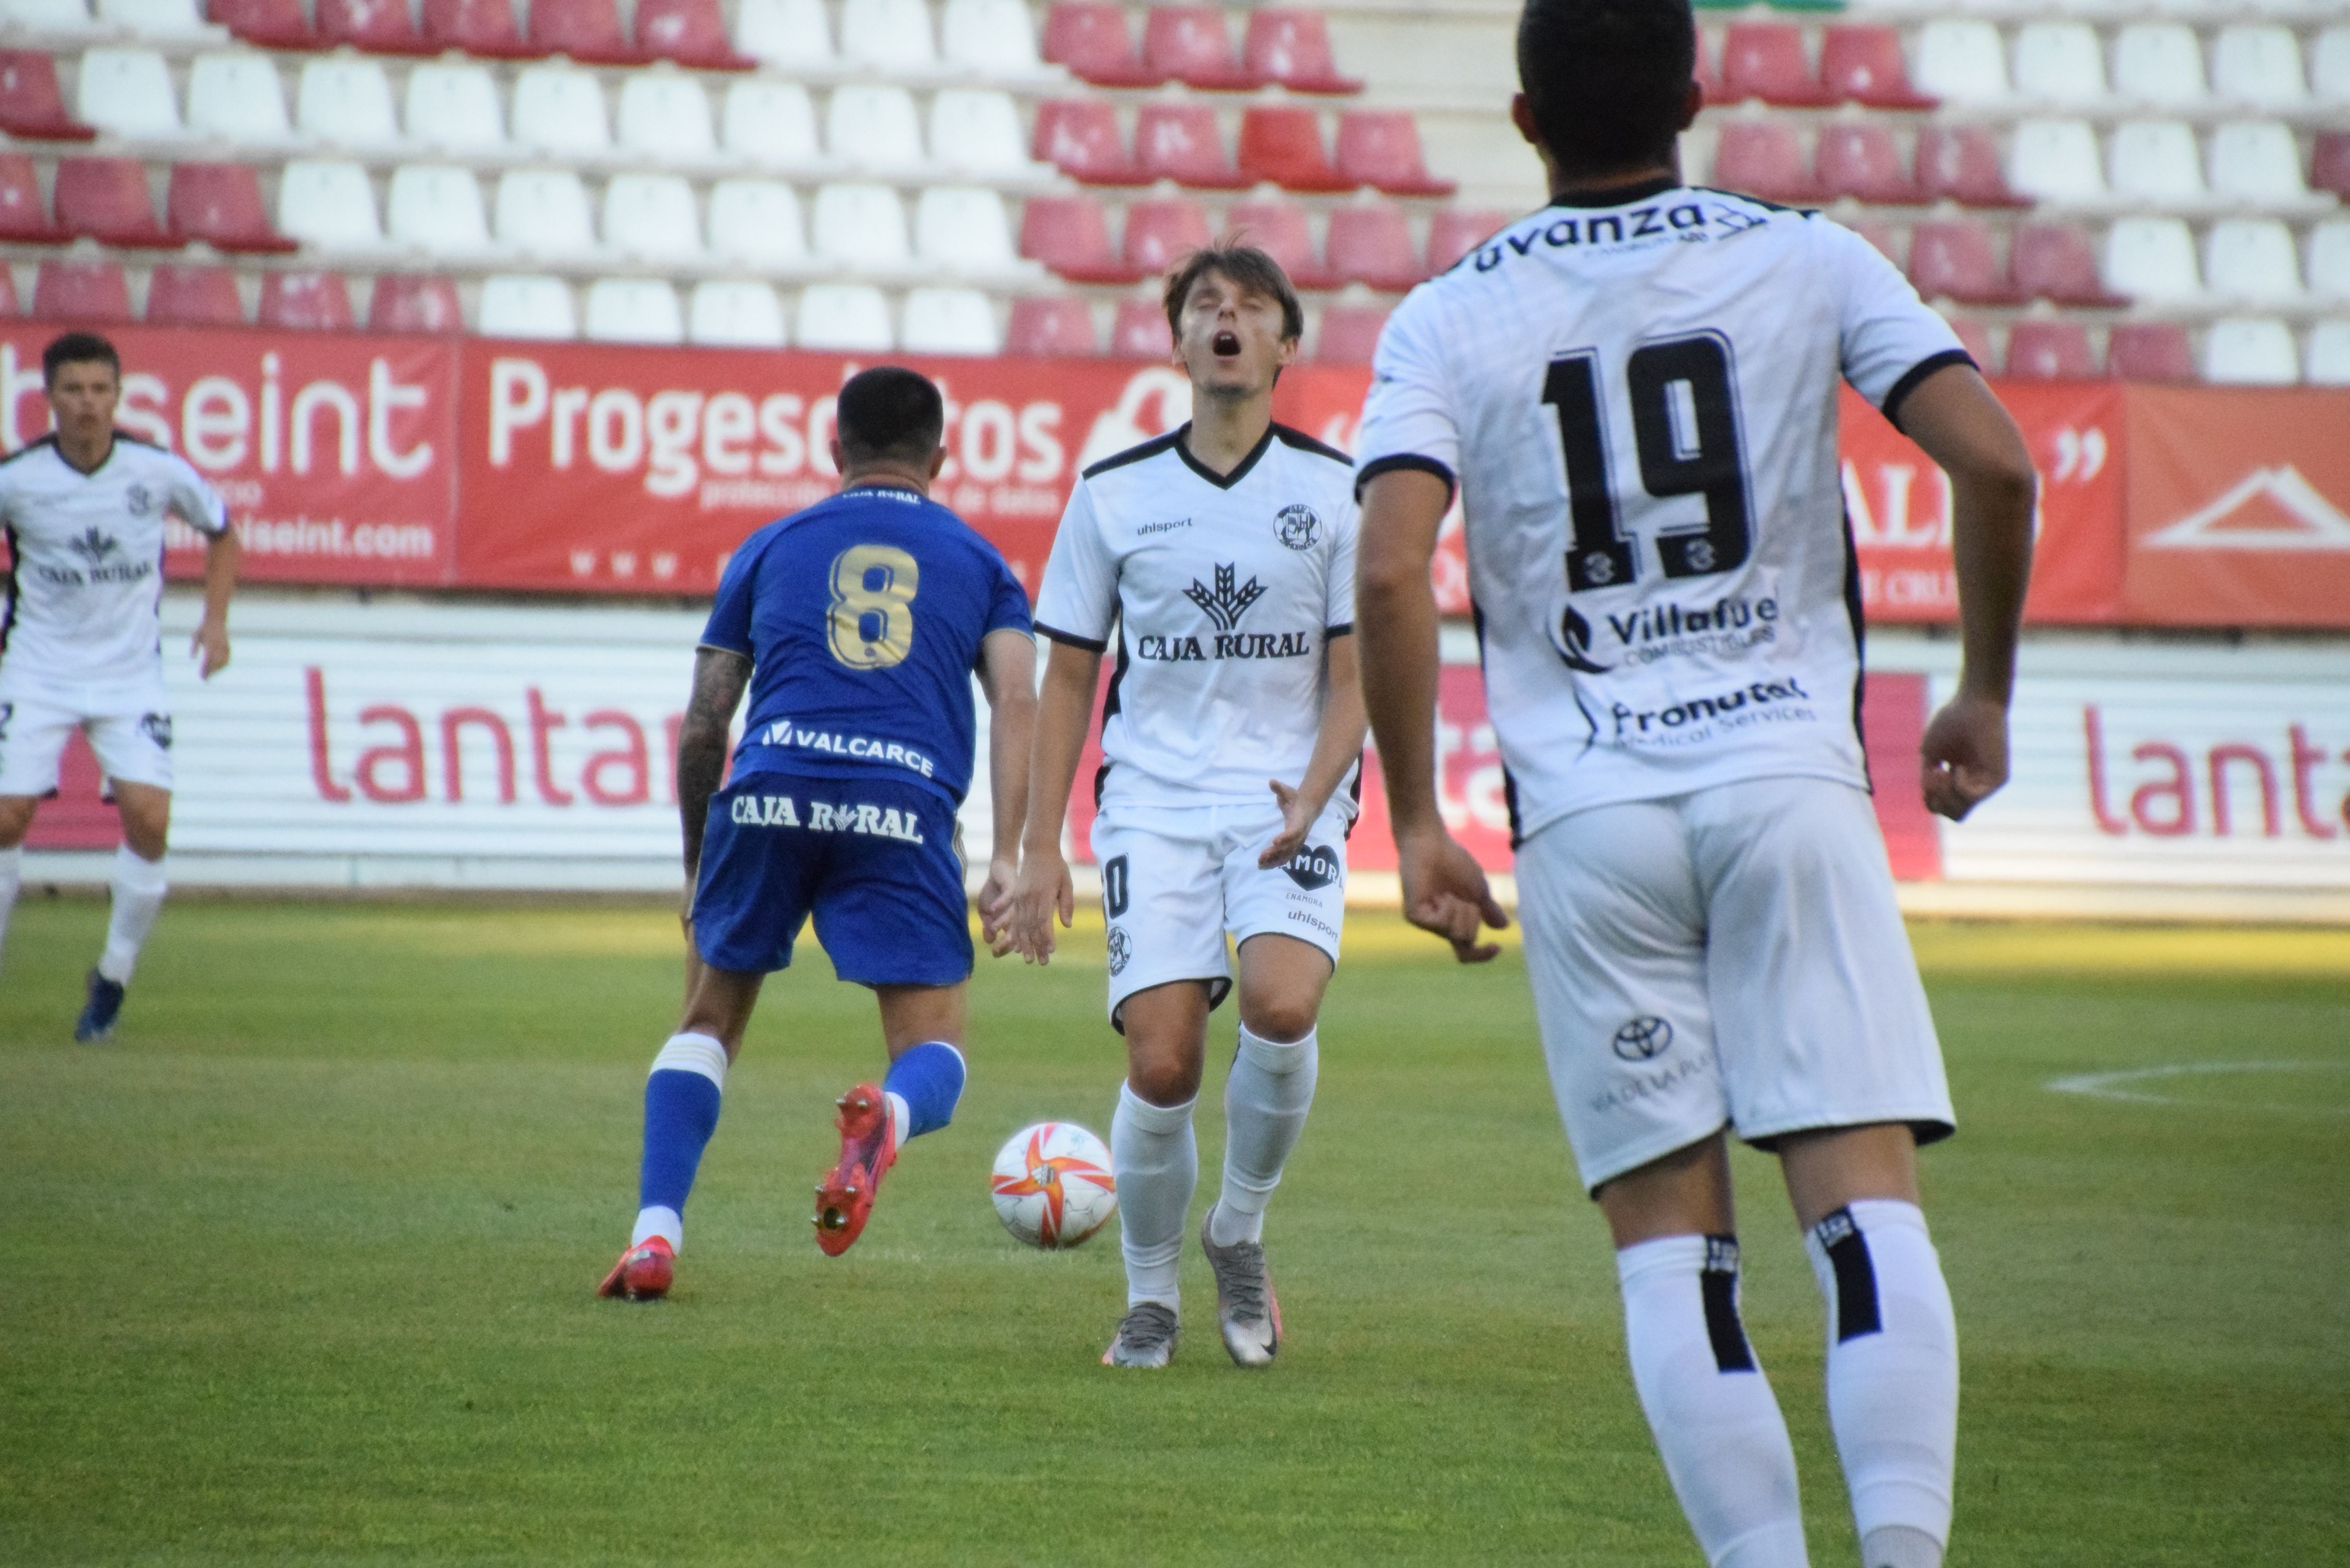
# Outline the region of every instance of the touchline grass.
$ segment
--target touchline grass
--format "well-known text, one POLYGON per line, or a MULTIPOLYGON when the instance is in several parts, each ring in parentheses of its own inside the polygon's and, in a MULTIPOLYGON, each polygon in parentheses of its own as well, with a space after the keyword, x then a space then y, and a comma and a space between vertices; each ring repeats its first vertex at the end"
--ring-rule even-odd
MULTIPOLYGON (((954 1127, 910 1148, 857 1250, 827 1262, 809 1240, 808 1192, 832 1154, 829 1101, 880 1061, 870 1005, 815 952, 770 984, 694 1198, 675 1298, 642 1308, 590 1298, 632 1216, 640 1083, 676 1012, 678 933, 664 912, 605 906, 192 902, 168 909, 109 1047, 68 1039, 105 911, 94 901, 26 899, 0 971, 0 1246, 9 1281, 0 1344, 0 1561, 11 1563, 659 1563, 991 1564, 1698 1563, 1624 1372, 1612 1261, 1597 1215, 1576 1189, 1538 1054, 1518 956, 1467 971, 1388 917, 1356 915, 1325 1021, 1321 1099, 1267 1228, 1290 1337, 1269 1373, 1239 1372, 1217 1345, 1205 1266, 1186 1259, 1186 1342, 1169 1373, 1118 1376, 1095 1365, 1123 1303, 1113 1235, 1065 1256, 1023 1251, 1000 1231, 984 1192, 994 1147, 1028 1120, 1068 1116, 1106 1131, 1121 1059, 1103 1017, 1099 928, 1082 928, 1049 971, 983 961, 973 992, 971 1086, 954 1127)), ((1939 925, 1918 929, 1963 1125, 1924 1159, 1929 1208, 1959 1306, 1964 1384, 1955 1565, 2324 1564, 2350 1554, 2350 935, 1939 925)), ((1740 1157, 1749 1328, 1794 1431, 1816 1564, 1857 1560, 1821 1398, 1821 1307, 1768 1160, 1740 1157)), ((1232 1011, 1218 1013, 1201 1124, 1206 1203, 1216 1167, 1232 1011)))

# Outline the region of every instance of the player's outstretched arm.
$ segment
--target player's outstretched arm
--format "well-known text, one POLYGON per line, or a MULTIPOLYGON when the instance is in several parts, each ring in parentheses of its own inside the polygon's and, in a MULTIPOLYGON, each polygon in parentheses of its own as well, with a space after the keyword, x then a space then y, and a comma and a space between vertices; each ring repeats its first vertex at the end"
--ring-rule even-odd
POLYGON ((1352 632, 1328 639, 1326 695, 1313 752, 1301 783, 1294 789, 1277 778, 1268 783, 1283 812, 1283 829, 1260 855, 1260 867, 1271 868, 1295 859, 1346 774, 1361 755, 1367 727, 1355 639, 1352 632))
POLYGON ((989 872, 978 899, 983 939, 996 958, 1011 951, 1011 901, 1016 881, 1020 838, 1024 829, 1037 706, 1035 639, 1027 630, 1007 628, 990 633, 982 643, 979 677, 990 708, 990 774, 993 810, 993 833, 989 872))
POLYGON ((200 658, 200 676, 206 680, 229 663, 231 651, 227 628, 228 611, 241 562, 241 544, 233 528, 225 528, 207 542, 204 583, 204 608, 200 625, 192 642, 191 652, 200 658))
POLYGON ((1964 655, 1959 692, 1927 725, 1921 747, 1921 788, 1928 809, 1957 821, 2007 782, 2009 768, 2007 721, 2022 608, 2031 566, 2036 476, 2028 448, 2014 421, 1975 369, 1953 364, 1923 379, 1900 405, 1900 428, 1950 477, 1953 546, 1964 655))
POLYGON ((1049 650, 1037 706, 1026 817, 1021 838, 1021 860, 1011 909, 1011 945, 1031 962, 1047 963, 1056 945, 1051 923, 1056 913, 1065 928, 1074 922, 1074 896, 1069 872, 1060 847, 1061 830, 1085 741, 1093 696, 1097 683, 1101 654, 1058 641, 1049 650))
POLYGON ((1451 496, 1444 480, 1419 469, 1395 469, 1374 475, 1365 489, 1360 527, 1356 632, 1365 706, 1381 758, 1408 920, 1446 939, 1461 962, 1486 962, 1498 954, 1498 945, 1479 940, 1481 927, 1505 928, 1509 919, 1493 898, 1482 870, 1444 826, 1437 801, 1433 742, 1439 671, 1438 615, 1429 573, 1437 537, 1451 496))

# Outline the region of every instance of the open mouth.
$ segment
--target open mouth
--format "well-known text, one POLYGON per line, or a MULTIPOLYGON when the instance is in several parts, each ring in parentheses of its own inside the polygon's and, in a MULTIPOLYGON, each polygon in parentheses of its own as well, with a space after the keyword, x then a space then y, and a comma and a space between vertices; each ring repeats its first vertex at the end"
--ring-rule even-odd
POLYGON ((1241 344, 1236 333, 1230 330, 1221 330, 1215 334, 1211 341, 1212 351, 1220 358, 1234 358, 1241 352, 1241 344))

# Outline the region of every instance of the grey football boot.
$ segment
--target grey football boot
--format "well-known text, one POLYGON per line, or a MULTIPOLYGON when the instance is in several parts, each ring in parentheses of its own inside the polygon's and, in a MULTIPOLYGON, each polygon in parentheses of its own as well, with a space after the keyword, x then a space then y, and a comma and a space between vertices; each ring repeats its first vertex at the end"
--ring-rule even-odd
POLYGON ((1200 1240, 1216 1280, 1220 1325, 1224 1345, 1234 1362, 1244 1368, 1269 1366, 1278 1350, 1281 1334, 1280 1311, 1261 1243, 1243 1241, 1222 1247, 1212 1241, 1212 1218, 1216 1206, 1212 1204, 1201 1225, 1200 1240))
POLYGON ((1174 1310, 1162 1302, 1144 1301, 1129 1308, 1119 1324, 1116 1335, 1101 1358, 1103 1366, 1139 1368, 1162 1368, 1169 1366, 1180 1336, 1180 1321, 1174 1310))

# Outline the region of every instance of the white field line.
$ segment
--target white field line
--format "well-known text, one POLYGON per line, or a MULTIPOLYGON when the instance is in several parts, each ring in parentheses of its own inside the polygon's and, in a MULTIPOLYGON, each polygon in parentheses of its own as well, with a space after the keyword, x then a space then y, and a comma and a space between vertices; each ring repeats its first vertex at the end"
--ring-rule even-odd
POLYGON ((2052 1092, 2080 1095, 2101 1099, 2148 1105, 2185 1105, 2213 1108, 2262 1110, 2334 1116, 2350 1114, 2350 1106, 2261 1103, 2213 1106, 2203 1102, 2124 1086, 2176 1078, 2245 1073, 2338 1073, 2350 1071, 2350 1063, 2296 1061, 2196 1063, 2069 1075, 2050 1080, 2044 1086, 2052 1092))

